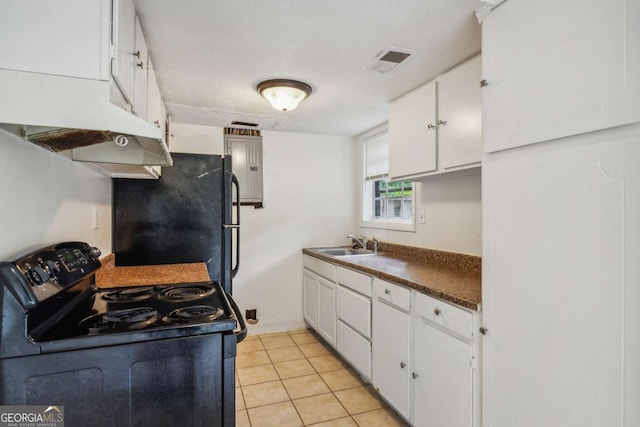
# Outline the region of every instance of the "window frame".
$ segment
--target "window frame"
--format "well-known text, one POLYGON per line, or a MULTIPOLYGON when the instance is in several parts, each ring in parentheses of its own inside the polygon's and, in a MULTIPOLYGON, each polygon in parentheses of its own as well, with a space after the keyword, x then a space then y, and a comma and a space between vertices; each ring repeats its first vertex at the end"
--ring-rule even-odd
POLYGON ((367 180, 366 173, 366 165, 367 159, 366 142, 387 135, 388 137, 388 127, 384 126, 361 136, 361 152, 362 172, 360 175, 360 182, 362 199, 360 205, 359 225, 363 228, 370 228, 400 231, 415 232, 416 228, 416 182, 412 182, 411 211, 411 218, 404 219, 394 218, 375 218, 373 213, 374 207, 374 183, 379 180, 384 179, 388 179, 388 175, 371 180, 367 180))

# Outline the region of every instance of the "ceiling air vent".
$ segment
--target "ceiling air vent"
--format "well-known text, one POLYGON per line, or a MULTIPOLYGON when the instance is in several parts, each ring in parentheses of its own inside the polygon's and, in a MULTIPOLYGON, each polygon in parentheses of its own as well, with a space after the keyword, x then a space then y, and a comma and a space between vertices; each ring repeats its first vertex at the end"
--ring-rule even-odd
POLYGON ((397 68, 399 64, 407 60, 412 56, 412 52, 406 50, 402 51, 396 49, 390 50, 381 51, 369 65, 365 68, 383 74, 388 73, 397 68))

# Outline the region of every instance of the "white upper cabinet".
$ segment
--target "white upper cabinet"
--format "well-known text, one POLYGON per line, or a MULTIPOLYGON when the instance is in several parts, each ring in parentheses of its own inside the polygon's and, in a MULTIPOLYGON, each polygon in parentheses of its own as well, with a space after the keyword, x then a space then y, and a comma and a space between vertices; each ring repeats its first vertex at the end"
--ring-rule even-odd
POLYGON ((133 107, 134 112, 139 116, 151 122, 148 116, 147 106, 148 96, 148 66, 149 60, 147 47, 143 32, 138 18, 136 16, 135 21, 135 60, 136 64, 134 76, 134 85, 135 91, 133 107))
POLYGON ((91 1, 83 0, 66 0, 63 7, 59 2, 47 0, 20 1, 3 2, 0 18, 0 68, 23 71, 101 80, 108 80, 108 53, 110 42, 110 0, 91 1))
POLYGON ((477 56, 458 66, 434 80, 392 102, 389 109, 389 174, 392 179, 418 179, 426 176, 479 166, 481 161, 482 145, 482 92, 480 88, 481 72, 481 58, 477 56))
POLYGON ((112 60, 111 71, 113 78, 128 104, 134 105, 136 68, 139 60, 136 48, 136 22, 135 9, 133 0, 113 0, 113 9, 114 29, 112 33, 112 42, 115 50, 115 54, 112 60))
POLYGON ((146 109, 147 115, 147 121, 151 122, 162 129, 164 134, 166 127, 166 114, 160 91, 157 82, 154 68, 151 60, 149 57, 148 66, 147 93, 147 105, 146 109))
POLYGON ((478 56, 438 78, 438 144, 441 163, 440 168, 446 170, 481 162, 482 148, 482 92, 480 87, 481 73, 481 58, 478 56))
POLYGON ((407 177, 426 174, 435 171, 437 167, 436 150, 436 95, 437 91, 436 82, 430 82, 394 101, 390 104, 389 113, 389 175, 393 178, 407 177))
POLYGON ((533 6, 527 0, 509 0, 487 16, 483 24, 483 78, 488 83, 484 89, 484 151, 491 152, 640 121, 640 2, 633 0, 568 0, 564 1, 540 0, 533 6))

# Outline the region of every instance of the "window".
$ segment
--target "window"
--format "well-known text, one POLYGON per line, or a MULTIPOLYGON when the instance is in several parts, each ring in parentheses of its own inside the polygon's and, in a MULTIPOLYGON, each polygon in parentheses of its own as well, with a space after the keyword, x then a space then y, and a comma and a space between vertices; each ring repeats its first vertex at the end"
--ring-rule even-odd
POLYGON ((364 140, 364 181, 362 226, 367 227, 383 228, 405 230, 414 230, 414 214, 413 210, 414 198, 414 183, 406 181, 388 181, 388 144, 387 131, 374 135, 364 140))

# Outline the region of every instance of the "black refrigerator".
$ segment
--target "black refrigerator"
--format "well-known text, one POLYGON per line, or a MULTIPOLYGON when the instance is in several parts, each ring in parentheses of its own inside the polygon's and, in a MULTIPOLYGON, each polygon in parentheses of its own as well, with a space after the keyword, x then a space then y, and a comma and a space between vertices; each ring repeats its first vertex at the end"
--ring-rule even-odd
POLYGON ((127 266, 205 262, 211 280, 220 282, 227 293, 232 295, 232 279, 239 269, 239 203, 236 203, 236 215, 233 217, 232 185, 236 185, 236 195, 240 194, 237 180, 231 170, 231 156, 172 153, 174 166, 163 168, 161 178, 156 180, 113 179, 113 249, 117 266, 127 266), (231 235, 237 233, 234 243, 231 235), (235 263, 232 254, 235 250, 235 263))

